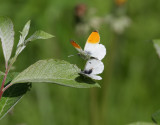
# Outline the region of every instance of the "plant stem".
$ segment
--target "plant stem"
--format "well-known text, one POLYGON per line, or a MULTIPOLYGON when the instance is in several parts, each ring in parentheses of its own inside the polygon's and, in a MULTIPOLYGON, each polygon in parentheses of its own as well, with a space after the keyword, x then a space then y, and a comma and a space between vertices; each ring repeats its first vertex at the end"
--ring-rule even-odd
POLYGON ((6 62, 6 66, 5 64, 6 69, 4 77, 2 83, 0 91, 0 101, 5 90, 9 88, 12 84, 13 83, 9 83, 5 88, 4 86, 8 73, 11 67, 15 61, 18 55, 15 55, 13 58, 13 59, 10 63, 8 67, 8 62, 6 62))
POLYGON ((6 69, 4 77, 2 83, 0 91, 0 101, 3 94, 4 90, 3 92, 5 82, 9 71, 8 64, 8 62, 6 62, 6 66, 5 64, 6 69))
POLYGON ((0 101, 5 90, 9 88, 12 84, 13 83, 9 83, 5 88, 4 86, 8 73, 11 67, 15 61, 18 55, 15 55, 11 61, 8 67, 8 62, 6 62, 6 66, 5 64, 6 69, 4 77, 2 83, 0 91, 0 101))
POLYGON ((10 83, 2 89, 3 94, 4 93, 6 89, 7 89, 14 84, 10 83))

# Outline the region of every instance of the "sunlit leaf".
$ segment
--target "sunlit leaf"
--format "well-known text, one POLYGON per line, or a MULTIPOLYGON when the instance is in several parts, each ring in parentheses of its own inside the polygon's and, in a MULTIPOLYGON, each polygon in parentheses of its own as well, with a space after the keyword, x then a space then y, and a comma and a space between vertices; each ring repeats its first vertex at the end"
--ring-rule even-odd
POLYGON ((0 17, 0 37, 2 44, 3 51, 6 63, 7 61, 8 63, 8 61, 10 58, 14 42, 14 33, 13 24, 11 20, 9 18, 5 17, 0 17))
POLYGON ((152 120, 156 123, 160 124, 160 110, 156 112, 152 115, 152 120))
POLYGON ((157 125, 153 123, 141 122, 138 122, 129 124, 127 125, 157 125))
MULTIPOLYGON (((22 83, 24 84, 17 84, 13 85, 5 91, 0 101, 0 119, 1 119, 8 113, 10 109, 14 107, 22 97, 29 89, 30 88, 30 84, 26 83, 22 83)), ((7 85, 15 76, 16 75, 18 74, 16 73, 11 73, 13 74, 8 74, 6 82, 7 85)), ((3 77, 0 77, 0 83, 2 83, 3 77)))
POLYGON ((153 43, 157 53, 160 59, 160 40, 156 39, 158 40, 153 40, 153 43))
POLYGON ((26 43, 30 41, 33 41, 39 39, 48 39, 54 37, 54 36, 50 34, 40 30, 38 31, 36 31, 32 36, 28 38, 25 42, 26 43))
POLYGON ((51 60, 41 60, 32 65, 19 74, 16 78, 13 79, 12 83, 18 83, 35 82, 40 82, 51 83, 55 83, 57 84, 71 87, 82 88, 99 87, 99 84, 89 78, 84 78, 84 77, 79 75, 80 69, 75 65, 69 63, 65 61, 57 60, 49 59, 51 60))
POLYGON ((24 42, 26 37, 28 34, 30 26, 30 21, 28 21, 25 25, 21 33, 19 42, 17 46, 16 55, 20 53, 25 47, 25 46, 24 42))

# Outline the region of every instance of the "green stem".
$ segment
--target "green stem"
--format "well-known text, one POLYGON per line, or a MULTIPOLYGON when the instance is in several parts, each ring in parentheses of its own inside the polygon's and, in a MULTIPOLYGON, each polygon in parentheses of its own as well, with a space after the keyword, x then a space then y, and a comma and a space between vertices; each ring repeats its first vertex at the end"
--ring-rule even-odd
POLYGON ((6 89, 7 89, 14 84, 11 83, 9 84, 2 89, 3 93, 4 93, 6 89))
POLYGON ((4 76, 1 87, 0 92, 0 101, 3 94, 5 92, 3 91, 5 82, 9 71, 8 64, 7 62, 5 66, 6 66, 5 76, 4 74, 4 76))
POLYGON ((2 83, 0 91, 0 101, 5 90, 9 88, 12 84, 13 83, 9 83, 5 88, 4 85, 5 84, 8 73, 11 67, 15 61, 17 57, 18 56, 16 56, 15 55, 13 59, 9 65, 8 67, 8 61, 5 66, 6 66, 6 69, 4 77, 2 83))
POLYGON ((11 67, 14 63, 15 62, 17 57, 19 53, 19 51, 17 55, 16 53, 15 55, 12 59, 8 67, 8 62, 6 62, 5 68, 6 66, 5 76, 4 76, 0 90, 0 101, 5 90, 9 88, 12 84, 13 83, 9 83, 5 88, 4 86, 8 73, 11 67))

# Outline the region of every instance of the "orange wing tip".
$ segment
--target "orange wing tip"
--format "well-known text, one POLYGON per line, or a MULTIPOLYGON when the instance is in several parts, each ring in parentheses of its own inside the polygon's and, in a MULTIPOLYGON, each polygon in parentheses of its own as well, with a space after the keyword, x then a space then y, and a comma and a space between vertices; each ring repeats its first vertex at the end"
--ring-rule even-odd
POLYGON ((80 49, 81 47, 74 41, 72 40, 70 41, 72 45, 76 48, 80 49))
POLYGON ((98 32, 99 31, 93 31, 88 38, 87 42, 92 44, 96 44, 100 42, 100 36, 98 32))

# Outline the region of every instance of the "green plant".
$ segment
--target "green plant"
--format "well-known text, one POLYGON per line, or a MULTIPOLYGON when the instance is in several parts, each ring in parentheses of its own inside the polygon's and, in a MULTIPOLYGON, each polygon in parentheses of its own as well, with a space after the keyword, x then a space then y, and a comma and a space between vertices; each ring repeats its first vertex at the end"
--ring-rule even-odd
POLYGON ((30 28, 30 21, 27 22, 23 29, 21 33, 20 38, 14 57, 10 59, 14 42, 14 33, 13 24, 11 20, 9 18, 5 17, 0 17, 0 37, 2 44, 3 52, 5 60, 5 72, 6 73, 0 72, 0 80, 1 84, 0 95, 0 120, 9 110, 9 109, 13 107, 29 89, 31 84, 32 83, 36 82, 49 83, 55 83, 60 85, 78 88, 82 88, 99 87, 99 84, 92 80, 93 79, 85 78, 79 75, 80 69, 75 65, 74 65, 62 60, 56 60, 52 59, 46 60, 41 60, 30 66, 26 69, 20 73, 16 73, 16 72, 9 73, 10 70, 12 66, 16 60, 18 56, 24 49, 29 42, 39 39, 45 39, 52 38, 53 36, 45 32, 40 30, 35 32, 35 33, 28 38, 26 39, 27 36, 30 28))
POLYGON ((155 39, 154 41, 153 39, 153 44, 157 53, 160 59, 160 40, 159 39, 155 39))

